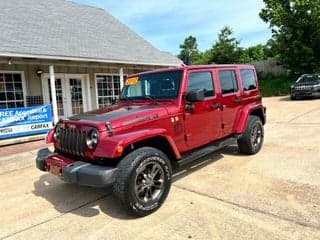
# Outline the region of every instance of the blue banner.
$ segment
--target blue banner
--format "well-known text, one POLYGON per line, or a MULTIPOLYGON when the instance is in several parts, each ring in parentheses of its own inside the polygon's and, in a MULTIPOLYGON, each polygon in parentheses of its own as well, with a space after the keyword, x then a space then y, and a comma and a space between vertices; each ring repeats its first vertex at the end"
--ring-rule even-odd
POLYGON ((51 105, 47 105, 45 106, 41 106, 20 108, 16 108, 0 109, 0 139, 22 136, 44 133, 48 132, 52 127, 52 122, 51 105))

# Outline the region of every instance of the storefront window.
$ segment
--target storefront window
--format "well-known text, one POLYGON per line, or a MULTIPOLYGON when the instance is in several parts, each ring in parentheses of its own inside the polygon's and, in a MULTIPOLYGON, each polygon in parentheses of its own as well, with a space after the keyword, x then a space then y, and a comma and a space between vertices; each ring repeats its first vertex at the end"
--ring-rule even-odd
POLYGON ((20 73, 6 73, 0 72, 0 109, 9 108, 24 107, 24 101, 23 86, 22 77, 20 73))
POLYGON ((98 100, 98 107, 101 108, 112 104, 115 100, 119 98, 120 92, 120 76, 118 75, 104 75, 98 74, 100 75, 96 75, 96 79, 98 100))

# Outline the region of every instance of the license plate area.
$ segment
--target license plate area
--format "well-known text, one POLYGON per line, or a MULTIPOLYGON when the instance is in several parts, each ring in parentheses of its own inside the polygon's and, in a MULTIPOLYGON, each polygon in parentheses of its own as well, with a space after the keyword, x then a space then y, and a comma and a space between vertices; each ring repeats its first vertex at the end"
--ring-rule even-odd
POLYGON ((55 155, 49 156, 46 160, 46 167, 47 171, 54 175, 61 177, 62 177, 62 169, 68 165, 74 163, 74 161, 70 159, 63 157, 57 154, 55 155))
POLYGON ((55 165, 51 164, 50 169, 50 173, 52 173, 52 174, 57 176, 61 176, 61 168, 55 165))

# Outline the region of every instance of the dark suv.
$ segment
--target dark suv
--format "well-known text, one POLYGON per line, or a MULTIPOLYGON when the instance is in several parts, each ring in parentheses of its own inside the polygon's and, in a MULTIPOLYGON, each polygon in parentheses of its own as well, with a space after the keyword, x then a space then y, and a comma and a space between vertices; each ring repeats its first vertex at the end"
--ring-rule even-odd
POLYGON ((301 76, 300 76, 296 82, 291 86, 291 99, 294 100, 300 98, 308 98, 306 97, 313 98, 320 97, 320 75, 318 74, 305 74, 301 76))
POLYGON ((246 154, 255 154, 261 149, 264 137, 265 109, 262 104, 257 77, 254 67, 250 65, 210 65, 208 66, 186 66, 141 73, 130 76, 126 80, 119 100, 116 105, 78 115, 59 121, 54 128, 48 135, 48 141, 54 144, 54 153, 45 148, 39 151, 36 161, 37 166, 40 170, 49 172, 59 177, 66 182, 90 186, 104 187, 109 185, 113 185, 114 192, 128 212, 140 216, 146 216, 160 207, 168 195, 172 180, 172 166, 181 166, 230 144, 237 142, 240 152, 246 154))

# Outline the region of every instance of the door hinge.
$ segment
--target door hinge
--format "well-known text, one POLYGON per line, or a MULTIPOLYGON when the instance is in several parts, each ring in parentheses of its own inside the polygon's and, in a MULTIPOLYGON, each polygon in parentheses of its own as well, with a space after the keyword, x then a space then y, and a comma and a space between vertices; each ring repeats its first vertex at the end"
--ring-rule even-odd
POLYGON ((192 134, 186 134, 184 135, 185 141, 188 141, 190 139, 191 135, 192 134))

